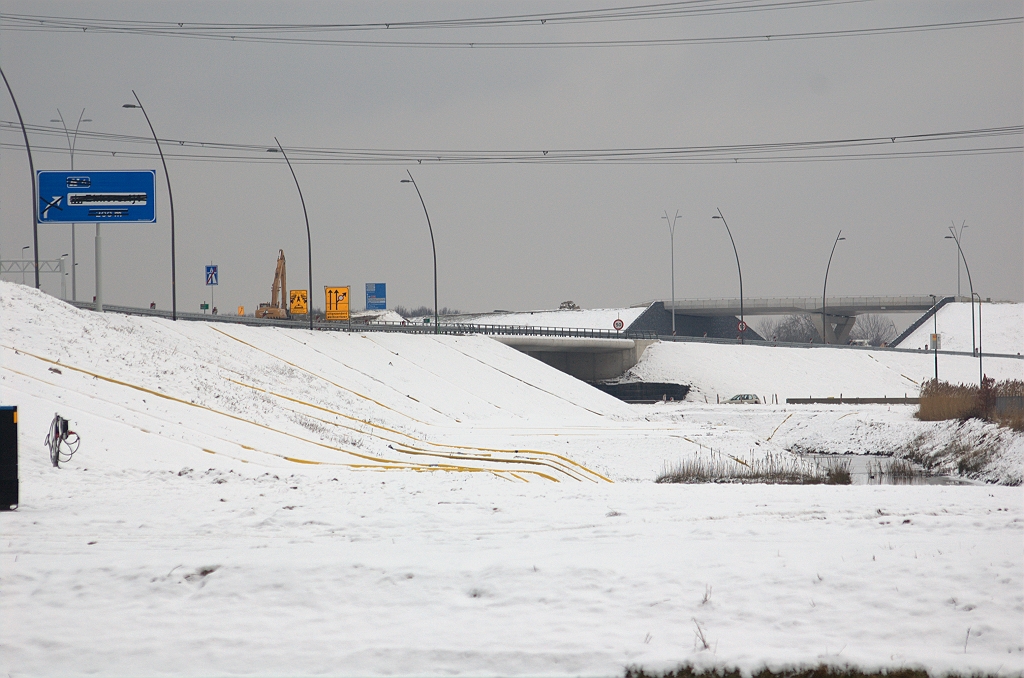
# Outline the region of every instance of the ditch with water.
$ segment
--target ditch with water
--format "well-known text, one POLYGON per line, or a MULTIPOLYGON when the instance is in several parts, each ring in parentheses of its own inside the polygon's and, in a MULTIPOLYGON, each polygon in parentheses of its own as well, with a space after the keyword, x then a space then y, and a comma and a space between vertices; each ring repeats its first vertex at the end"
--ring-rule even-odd
POLYGON ((838 460, 845 464, 849 463, 850 484, 857 485, 974 485, 974 481, 943 475, 933 474, 919 465, 904 459, 883 456, 865 455, 802 454, 798 455, 801 459, 822 464, 833 463, 838 460))

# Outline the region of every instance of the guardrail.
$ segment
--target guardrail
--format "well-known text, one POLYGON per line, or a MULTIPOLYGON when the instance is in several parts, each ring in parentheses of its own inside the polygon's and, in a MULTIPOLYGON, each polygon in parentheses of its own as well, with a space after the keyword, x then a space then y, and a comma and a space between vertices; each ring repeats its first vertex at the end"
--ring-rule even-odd
POLYGON ((920 404, 920 398, 914 397, 883 397, 879 398, 863 397, 854 397, 842 398, 827 397, 825 398, 786 398, 786 404, 916 404, 920 404))
MULTIPOLYGON (((619 331, 606 329, 487 325, 463 323, 441 323, 436 334, 461 335, 471 334, 603 338, 615 338, 738 345, 735 339, 659 335, 652 331, 619 331)), ((316 330, 327 331, 368 332, 398 332, 414 334, 435 334, 434 324, 351 321, 320 321, 313 322, 316 330)), ((250 316, 220 315, 178 312, 178 320, 230 323, 268 327, 308 328, 308 320, 274 319, 260 319, 250 316)), ((899 352, 930 355, 935 352, 909 348, 858 346, 839 344, 801 343, 773 341, 761 341, 746 339, 744 345, 782 347, 808 349, 826 349, 899 352)), ((104 305, 104 311, 117 313, 171 319, 171 312, 166 310, 104 305)), ((1020 354, 985 353, 985 357, 1024 359, 1020 354)), ((95 305, 91 302, 66 302, 84 310, 95 310, 95 305)), ((939 350, 939 355, 973 356, 968 352, 939 350)))
MULTIPOLYGON (((366 321, 356 319, 351 321, 336 321, 314 320, 314 329, 324 331, 367 332, 397 332, 417 334, 439 334, 460 335, 471 334, 602 338, 657 339, 657 333, 650 331, 619 331, 609 329, 521 326, 441 322, 436 331, 433 324, 366 321)), ((193 313, 178 311, 178 320, 231 323, 258 326, 272 326, 302 329, 308 328, 308 320, 256 318, 252 316, 246 316, 193 313)), ((116 306, 104 304, 104 312, 108 312, 171 319, 171 312, 166 310, 116 306)), ((67 302, 82 310, 95 310, 94 302, 67 302)))
MULTIPOLYGON (((894 311, 926 309, 932 306, 931 296, 927 295, 918 296, 840 296, 826 299, 826 306, 829 310, 840 308, 862 310, 866 312, 879 310, 894 311)), ((743 305, 748 315, 758 315, 757 311, 774 310, 780 312, 821 312, 821 297, 754 297, 743 299, 743 305)), ((716 299, 677 299, 673 305, 671 301, 663 301, 666 309, 670 311, 674 308, 677 313, 708 311, 738 311, 741 301, 737 298, 718 298, 716 299)))

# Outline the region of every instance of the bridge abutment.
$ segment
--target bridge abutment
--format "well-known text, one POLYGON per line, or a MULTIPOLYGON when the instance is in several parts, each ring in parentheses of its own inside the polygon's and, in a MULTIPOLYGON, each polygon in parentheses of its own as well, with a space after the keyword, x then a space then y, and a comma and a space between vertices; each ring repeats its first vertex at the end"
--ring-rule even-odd
POLYGON ((558 370, 584 381, 593 382, 617 378, 638 363, 644 351, 657 340, 611 339, 590 339, 586 338, 497 335, 492 338, 524 353, 558 370))

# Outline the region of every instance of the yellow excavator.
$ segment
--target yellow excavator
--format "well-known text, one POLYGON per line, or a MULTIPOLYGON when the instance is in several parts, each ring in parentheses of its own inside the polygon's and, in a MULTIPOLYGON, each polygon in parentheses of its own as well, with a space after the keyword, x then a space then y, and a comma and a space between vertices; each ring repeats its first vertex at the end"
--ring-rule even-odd
POLYGON ((288 290, 286 280, 286 264, 283 250, 279 250, 275 275, 272 287, 271 301, 267 303, 261 302, 255 312, 255 318, 285 319, 289 317, 288 312, 288 290))

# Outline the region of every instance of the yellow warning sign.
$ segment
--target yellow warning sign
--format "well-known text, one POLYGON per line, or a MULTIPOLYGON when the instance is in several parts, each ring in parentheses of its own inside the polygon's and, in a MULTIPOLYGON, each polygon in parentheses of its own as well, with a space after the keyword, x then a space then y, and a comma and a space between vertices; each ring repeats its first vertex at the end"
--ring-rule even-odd
POLYGON ((290 313, 294 315, 304 315, 308 313, 308 290, 290 290, 290 313))
POLYGON ((237 315, 242 316, 246 315, 245 314, 244 306, 238 306, 237 309, 237 315))
POLYGON ((327 320, 349 320, 349 308, 350 286, 342 287, 325 287, 325 292, 326 302, 325 307, 327 320))

